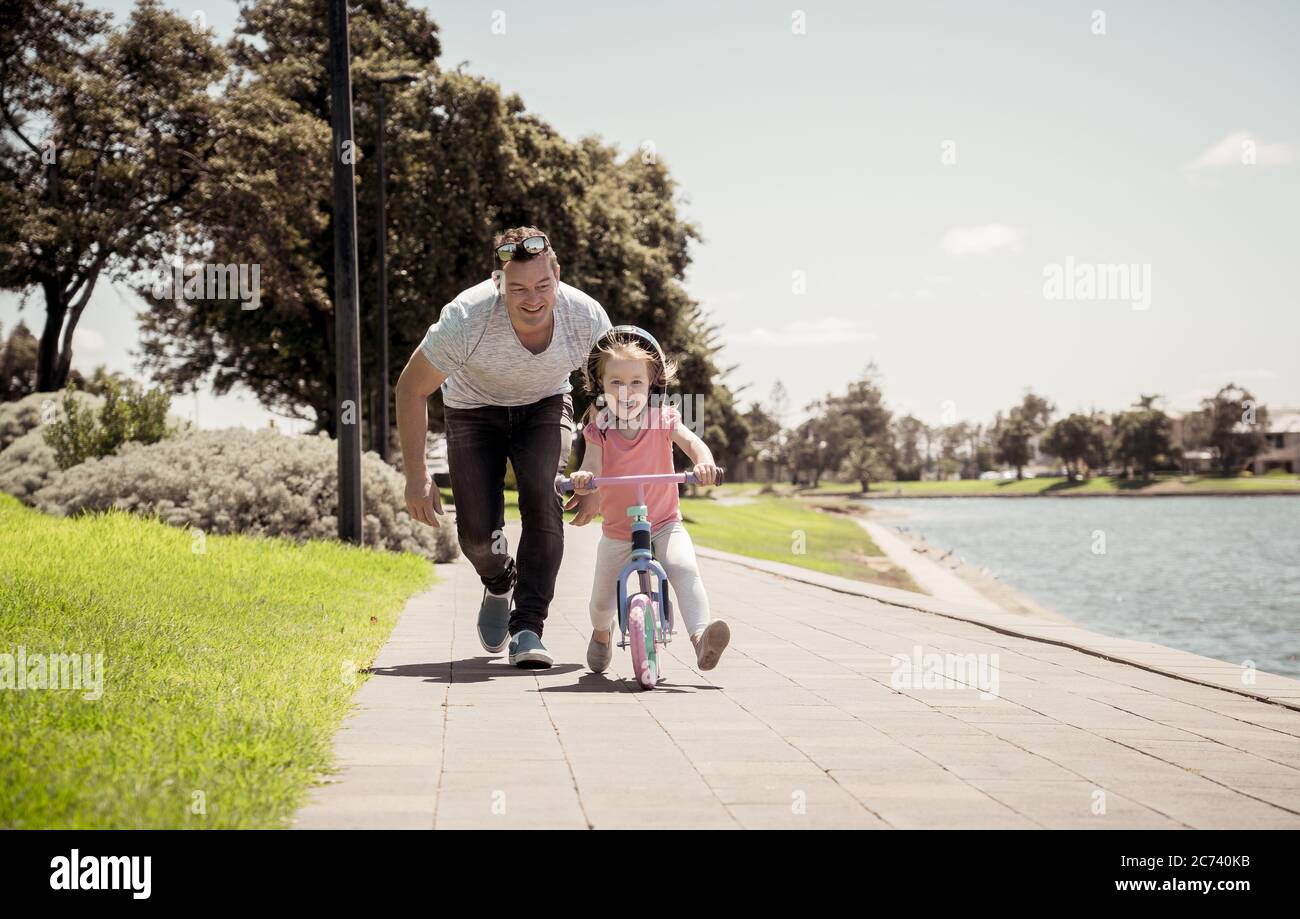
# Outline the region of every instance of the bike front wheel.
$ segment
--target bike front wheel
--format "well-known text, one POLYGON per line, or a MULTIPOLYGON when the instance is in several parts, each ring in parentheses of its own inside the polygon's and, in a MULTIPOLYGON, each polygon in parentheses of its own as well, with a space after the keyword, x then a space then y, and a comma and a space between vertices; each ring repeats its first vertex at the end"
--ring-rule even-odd
POLYGON ((637 594, 630 598, 628 612, 628 627, 632 661, 638 684, 644 689, 654 689, 658 679, 658 666, 652 603, 645 594, 637 594))

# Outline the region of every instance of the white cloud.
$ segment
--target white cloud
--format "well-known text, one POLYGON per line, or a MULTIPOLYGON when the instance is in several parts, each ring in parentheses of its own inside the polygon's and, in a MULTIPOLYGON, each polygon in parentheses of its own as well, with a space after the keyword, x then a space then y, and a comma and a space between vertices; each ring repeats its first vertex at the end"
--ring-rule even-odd
POLYGON ((1236 131, 1229 134, 1185 166, 1190 170, 1202 170, 1244 165, 1254 164, 1266 166, 1289 166, 1296 161, 1296 146, 1282 142, 1266 143, 1248 131, 1236 131))
POLYGON ((1002 250, 1019 251, 1025 232, 1020 228, 998 224, 990 225, 967 227, 953 227, 946 232, 940 241, 939 249, 946 254, 960 257, 968 255, 990 255, 1002 250))
POLYGON ((102 334, 92 329, 81 326, 73 332, 73 346, 75 351, 86 352, 99 352, 104 349, 105 341, 102 334))
POLYGON ((785 324, 778 329, 755 328, 732 339, 736 343, 782 347, 802 347, 820 345, 848 344, 875 341, 878 335, 866 330, 860 322, 845 319, 828 318, 816 320, 796 320, 785 324))
POLYGON ((744 291, 733 289, 717 293, 703 295, 698 299, 702 309, 709 310, 742 302, 746 299, 744 291))

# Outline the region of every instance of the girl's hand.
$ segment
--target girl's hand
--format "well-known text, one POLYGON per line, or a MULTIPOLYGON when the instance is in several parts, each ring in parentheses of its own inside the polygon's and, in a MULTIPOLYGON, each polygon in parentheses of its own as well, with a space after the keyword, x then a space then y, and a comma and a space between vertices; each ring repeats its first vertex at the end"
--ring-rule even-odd
POLYGON ((712 463, 701 463, 694 466, 692 470, 700 485, 711 485, 716 484, 718 467, 712 463))
POLYGON ((593 472, 580 470, 574 472, 570 477, 570 483, 573 487, 574 493, 578 495, 585 495, 594 493, 597 490, 592 486, 592 482, 595 476, 593 472))

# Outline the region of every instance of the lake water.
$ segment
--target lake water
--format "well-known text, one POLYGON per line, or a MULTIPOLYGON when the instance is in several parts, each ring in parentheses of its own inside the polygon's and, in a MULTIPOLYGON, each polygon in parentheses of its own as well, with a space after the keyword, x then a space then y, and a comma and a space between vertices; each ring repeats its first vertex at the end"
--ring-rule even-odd
POLYGON ((1088 629, 1110 635, 1153 642, 1234 663, 1250 660, 1261 670, 1300 678, 1300 496, 1236 496, 1232 497, 961 498, 891 499, 870 502, 879 511, 905 511, 905 517, 878 520, 907 530, 996 574, 1001 580, 1088 629))

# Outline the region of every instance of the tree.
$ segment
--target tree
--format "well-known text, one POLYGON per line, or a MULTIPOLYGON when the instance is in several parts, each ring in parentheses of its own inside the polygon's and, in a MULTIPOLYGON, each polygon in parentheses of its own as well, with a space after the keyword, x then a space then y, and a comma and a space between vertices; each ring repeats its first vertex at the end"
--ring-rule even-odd
POLYGON ((941 473, 945 478, 955 473, 964 478, 978 477, 978 470, 972 475, 967 474, 973 459, 973 452, 967 453, 967 446, 972 438, 971 425, 963 421, 940 427, 938 432, 940 449, 938 465, 941 473))
POLYGON ((1113 422, 1114 435, 1113 454, 1127 465, 1140 469, 1144 480, 1150 480, 1152 468, 1160 457, 1169 455, 1172 451, 1172 422, 1164 412, 1154 407, 1157 396, 1141 396, 1132 410, 1117 414, 1113 422))
POLYGON ((993 433, 994 450, 997 461, 1015 467, 1017 480, 1023 479, 1023 466, 1029 462, 1031 455, 1029 442, 1035 432, 1017 407, 1012 409, 1007 418, 1003 419, 999 413, 995 418, 993 433))
POLYGON ((1054 424, 1049 430, 1043 444, 1045 449, 1062 460, 1067 467, 1067 478, 1072 481, 1084 474, 1084 470, 1099 469, 1106 461, 1106 445, 1103 422, 1097 417, 1080 413, 1073 413, 1054 424))
POLYGON ((38 347, 38 341, 23 321, 18 321, 0 348, 0 402, 16 401, 36 391, 36 358, 38 347))
POLYGON ((843 464, 842 473, 847 479, 859 482, 863 493, 868 493, 871 481, 884 479, 890 472, 889 462, 878 445, 872 443, 864 438, 858 438, 850 442, 843 464))
MULTIPOLYGON (((213 176, 201 189, 204 207, 192 230, 219 262, 259 265, 262 277, 272 279, 255 310, 243 310, 229 301, 198 298, 149 300, 150 310, 142 316, 143 361, 155 379, 177 389, 195 388, 207 379, 217 394, 244 385, 271 411, 315 422, 317 429, 334 433, 338 420, 335 375, 331 143, 327 20, 320 0, 258 1, 245 5, 228 51, 234 67, 226 96, 232 131, 216 155, 213 176)), ((400 4, 368 1, 350 21, 357 149, 353 151, 360 178, 358 248, 363 255, 374 251, 373 216, 368 216, 371 159, 365 156, 374 135, 373 77, 410 69, 434 77, 439 44, 428 15, 400 4)), ((414 286, 405 273, 411 246, 435 247, 430 227, 400 219, 406 194, 394 194, 390 222, 390 337, 395 345, 412 335, 397 304, 414 286)), ((402 139, 414 98, 433 92, 427 82, 390 96, 395 141, 402 139)), ((362 316, 363 380, 373 377, 373 326, 362 316)), ((427 272, 421 276, 423 308, 429 312, 434 285, 427 272)), ((374 281, 362 274, 362 308, 374 303, 367 286, 374 281)), ((466 118, 464 143, 474 140, 475 120, 466 118)), ((425 135, 426 155, 439 157, 442 152, 425 135)), ((390 155, 392 164, 402 168, 404 157, 390 155)), ((489 252, 486 237, 480 251, 489 252)))
POLYGON ((885 407, 879 374, 875 364, 871 362, 863 371, 859 379, 850 382, 843 397, 828 396, 825 401, 826 409, 829 413, 840 413, 850 416, 856 421, 862 437, 881 446, 888 440, 892 413, 885 407))
POLYGON ((780 426, 776 419, 766 411, 760 403, 754 402, 744 415, 754 441, 769 441, 779 433, 780 426))
POLYGON ((1013 407, 1004 420, 1000 413, 995 417, 993 436, 995 454, 998 461, 1015 467, 1017 480, 1023 479, 1023 468, 1032 458, 1031 440, 1044 431, 1054 410, 1054 406, 1046 400, 1027 389, 1021 404, 1013 407))
POLYGON ((992 443, 993 428, 986 429, 982 424, 972 424, 967 429, 967 439, 968 460, 962 476, 968 479, 978 478, 980 474, 992 468, 995 461, 995 453, 992 443))
POLYGON ((851 441, 861 436, 857 421, 851 417, 842 413, 825 411, 825 402, 817 401, 807 407, 812 415, 795 429, 792 435, 789 449, 792 460, 792 475, 797 485, 801 473, 811 471, 811 485, 816 488, 824 471, 838 469, 851 441))
POLYGON ((778 379, 774 382, 769 394, 768 410, 779 429, 784 426, 788 411, 788 405, 789 401, 788 392, 782 381, 778 379))
POLYGON ((899 481, 914 481, 920 479, 923 466, 923 457, 920 447, 920 440, 926 436, 927 429, 923 422, 909 414, 894 421, 893 426, 894 449, 893 454, 893 468, 895 479, 899 481))
POLYGON ((1036 435, 1046 430, 1051 416, 1055 410, 1055 406, 1050 402, 1027 389, 1019 407, 1020 414, 1036 435))
POLYGON ((744 417, 749 429, 748 449, 753 462, 767 464, 768 481, 775 481, 777 469, 788 461, 785 433, 781 425, 788 409, 788 396, 784 385, 778 380, 773 384, 767 407, 755 401, 744 417))
POLYGON ((890 427, 891 413, 885 408, 875 365, 870 363, 864 370, 860 379, 851 382, 843 395, 830 394, 806 407, 811 416, 792 433, 789 445, 792 481, 797 485, 800 471, 812 469, 813 485, 818 484, 823 470, 840 468, 853 442, 863 440, 877 447, 878 455, 892 457, 893 449, 890 427))
MULTIPOLYGON (((681 284, 698 231, 678 216, 675 185, 664 162, 622 153, 592 136, 571 142, 490 81, 459 71, 439 71, 437 27, 426 13, 403 0, 364 0, 352 24, 358 176, 358 248, 364 254, 375 250, 375 78, 398 72, 421 73, 425 78, 401 89, 390 88, 387 105, 389 332, 393 354, 412 352, 445 303, 492 272, 492 236, 506 227, 533 223, 547 231, 561 261, 562 279, 599 299, 615 323, 634 323, 650 330, 679 364, 680 393, 701 398, 703 435, 720 458, 742 456, 748 433, 717 360, 719 334, 681 284)), ((144 357, 155 378, 183 388, 210 377, 218 393, 243 384, 272 410, 313 421, 319 430, 333 432, 338 419, 333 387, 332 238, 330 229, 329 106, 325 27, 319 0, 254 0, 241 8, 241 22, 229 52, 236 67, 230 99, 237 131, 219 159, 239 180, 204 187, 209 206, 196 230, 230 261, 261 263, 263 277, 276 277, 254 312, 211 301, 155 302, 144 322, 144 357)), ((363 379, 374 379, 373 323, 362 315, 363 379)), ((374 303, 374 272, 362 277, 362 306, 374 303)), ((431 402, 430 427, 441 428, 441 393, 431 402)), ((575 371, 575 413, 588 406, 575 371)), ((392 383, 403 366, 399 359, 390 369, 392 383)))
POLYGON ((1235 475, 1264 448, 1268 423, 1267 407, 1258 404, 1252 394, 1243 388, 1230 383, 1220 389, 1214 397, 1202 401, 1202 410, 1208 422, 1208 441, 1217 455, 1217 465, 1221 475, 1235 475))
POLYGON ((748 430, 745 458, 752 463, 765 463, 769 472, 768 479, 772 478, 776 466, 780 461, 780 426, 759 402, 754 402, 742 416, 748 430))
POLYGON ((0 288, 43 292, 46 315, 37 353, 36 390, 58 390, 69 377, 74 333, 101 276, 121 279, 146 266, 156 265, 181 244, 181 229, 198 204, 194 192, 221 133, 220 103, 208 90, 225 73, 224 57, 207 34, 153 0, 139 0, 125 27, 112 30, 108 14, 87 10, 81 0, 17 0, 4 6, 0 52, 0 288))

